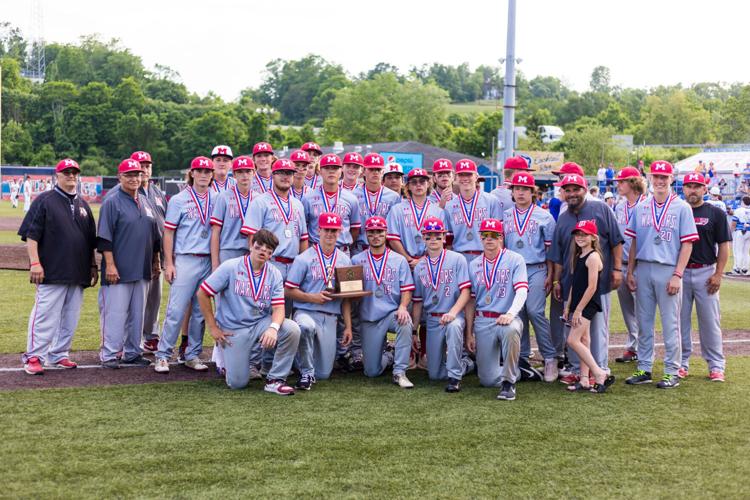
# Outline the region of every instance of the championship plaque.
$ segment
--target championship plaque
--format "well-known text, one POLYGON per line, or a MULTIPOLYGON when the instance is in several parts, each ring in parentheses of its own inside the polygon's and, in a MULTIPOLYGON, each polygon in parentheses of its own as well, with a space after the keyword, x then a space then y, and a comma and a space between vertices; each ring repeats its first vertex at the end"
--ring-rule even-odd
POLYGON ((373 293, 364 290, 363 279, 363 266, 356 266, 338 267, 334 269, 335 278, 335 282, 328 285, 334 290, 329 294, 335 298, 358 298, 370 295, 373 293))

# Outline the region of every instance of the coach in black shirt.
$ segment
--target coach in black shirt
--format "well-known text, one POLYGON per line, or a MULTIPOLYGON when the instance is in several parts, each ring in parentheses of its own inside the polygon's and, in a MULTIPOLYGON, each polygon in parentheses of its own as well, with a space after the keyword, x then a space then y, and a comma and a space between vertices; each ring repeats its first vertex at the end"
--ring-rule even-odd
POLYGON ((26 373, 34 375, 43 373, 45 363, 63 368, 76 368, 76 364, 69 359, 69 351, 78 321, 84 288, 97 283, 97 271, 94 256, 96 241, 96 226, 90 206, 76 193, 80 168, 74 160, 66 159, 59 162, 56 167, 57 185, 50 191, 43 192, 34 200, 17 233, 27 244, 27 250, 30 261, 30 281, 37 285, 35 303, 32 309, 28 329, 27 349, 22 358, 26 373))

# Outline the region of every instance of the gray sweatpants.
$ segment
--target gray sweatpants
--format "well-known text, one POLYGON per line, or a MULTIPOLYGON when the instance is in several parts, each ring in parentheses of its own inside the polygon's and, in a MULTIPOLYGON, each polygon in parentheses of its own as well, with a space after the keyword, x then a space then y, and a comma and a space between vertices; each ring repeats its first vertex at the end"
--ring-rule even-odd
POLYGON ((129 361, 143 354, 140 345, 143 326, 146 292, 149 281, 141 280, 133 282, 112 284, 100 287, 99 300, 101 336, 100 359, 103 362, 116 359, 118 353, 122 352, 122 361, 129 361))
POLYGON ((162 293, 163 277, 163 271, 159 276, 149 281, 147 286, 143 325, 143 341, 158 339, 159 335, 159 313, 162 293))
POLYGON ((723 355, 720 302, 719 292, 709 295, 706 283, 710 276, 715 273, 716 265, 694 269, 685 269, 683 277, 682 302, 682 307, 680 315, 681 331, 681 345, 682 351, 681 366, 688 370, 689 360, 692 350, 692 329, 691 320, 693 305, 695 303, 699 329, 699 338, 702 355, 708 364, 709 371, 716 370, 725 371, 725 359, 723 355))
MULTIPOLYGON (((250 367, 249 360, 254 346, 260 343, 260 338, 270 324, 272 317, 268 315, 257 322, 253 327, 237 330, 224 330, 231 333, 230 344, 223 348, 223 353, 226 372, 226 383, 232 389, 241 389, 248 385, 250 378, 250 367)), ((285 319, 281 325, 277 338, 277 342, 271 368, 267 376, 269 380, 278 379, 285 380, 290 372, 299 343, 300 337, 300 328, 293 320, 285 319)))
POLYGON ((544 282, 547 276, 546 263, 527 265, 527 273, 529 286, 527 299, 519 315, 523 325, 523 330, 521 340, 521 357, 529 358, 531 356, 530 323, 533 327, 537 344, 540 353, 545 360, 551 359, 556 356, 556 350, 552 340, 550 329, 550 323, 546 316, 546 295, 544 287, 544 282))
POLYGON ((440 317, 427 314, 426 320, 426 346, 428 377, 432 380, 443 380, 450 377, 458 380, 462 379, 464 368, 461 362, 463 352, 465 319, 460 316, 447 325, 440 325, 440 317))
POLYGON ((476 360, 479 379, 482 386, 489 387, 498 387, 504 381, 514 383, 518 380, 520 375, 518 361, 520 349, 520 339, 523 326, 521 319, 517 317, 508 325, 498 325, 495 318, 488 318, 479 316, 475 318, 474 329, 476 344, 476 360), (502 366, 499 365, 501 356, 504 361, 502 366))
POLYGON ((386 367, 384 354, 387 332, 392 331, 396 333, 393 375, 404 374, 408 367, 411 348, 412 323, 410 321, 403 325, 399 325, 394 311, 378 321, 361 321, 361 335, 363 356, 364 374, 369 377, 376 377, 383 373, 386 367))
POLYGON ((27 349, 22 358, 23 363, 27 362, 30 357, 37 357, 44 363, 54 364, 68 357, 74 334, 78 323, 83 295, 83 287, 72 285, 39 284, 36 290, 35 302, 30 314, 28 324, 27 349))
POLYGON ((336 343, 337 315, 315 311, 303 310, 298 309, 293 317, 300 329, 299 354, 299 367, 301 375, 314 375, 316 379, 322 380, 329 378, 333 369, 333 364, 336 353, 336 343))
POLYGON ((563 303, 557 300, 550 294, 550 308, 549 319, 551 340, 557 356, 562 357, 565 351, 566 335, 563 323, 560 318, 563 312, 563 303))
MULTIPOLYGON (((636 315, 635 303, 635 293, 630 291, 627 285, 627 279, 623 279, 622 284, 617 288, 617 293, 624 323, 628 333, 626 344, 626 351, 636 352, 639 327, 636 315)), ((623 264, 623 277, 627 277, 628 272, 628 268, 627 264, 623 264)))
POLYGON ((680 312, 682 301, 682 291, 670 296, 667 292, 667 285, 674 271, 674 266, 637 260, 636 293, 636 307, 638 320, 640 328, 637 347, 638 359, 638 369, 651 372, 653 367, 655 336, 654 332, 656 309, 658 305, 661 316, 663 337, 665 346, 664 369, 665 374, 676 375, 680 365, 681 357, 680 312))

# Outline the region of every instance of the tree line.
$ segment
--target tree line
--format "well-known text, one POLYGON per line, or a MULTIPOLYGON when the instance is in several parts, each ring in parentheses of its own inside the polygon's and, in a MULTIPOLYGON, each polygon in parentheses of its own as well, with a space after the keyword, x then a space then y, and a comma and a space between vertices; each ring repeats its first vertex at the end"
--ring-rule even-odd
MULTIPOLYGON (((260 86, 243 90, 236 99, 228 103, 210 91, 205 97, 190 91, 170 67, 158 65, 151 69, 115 39, 106 41, 94 36, 82 37, 77 44, 46 44, 47 72, 43 83, 33 83, 21 75, 28 62, 28 43, 16 28, 1 22, 0 61, 2 68, 2 164, 50 165, 63 156, 77 157, 88 174, 112 173, 119 160, 136 147, 151 151, 159 170, 183 168, 191 157, 223 142, 245 154, 255 142, 266 140, 278 147, 295 147, 306 141, 358 143, 417 140, 489 159, 502 119, 501 105, 483 107, 489 111, 461 112, 452 104, 473 102, 486 97, 502 98, 503 80, 500 67, 432 64, 402 70, 383 62, 357 76, 315 54, 296 60, 273 59, 266 66, 260 86)), ((593 69, 589 89, 580 93, 553 76, 517 77, 517 125, 526 126, 530 134, 518 145, 524 149, 552 149, 565 152, 568 159, 580 162, 592 173, 601 161, 625 164, 635 158, 611 139, 614 134, 631 134, 636 144, 693 144, 750 142, 750 84, 707 82, 686 87, 675 85, 646 89, 622 88, 612 84, 606 66, 593 69), (535 132, 539 125, 559 125, 567 132, 563 141, 549 145, 542 144, 535 132)), ((645 160, 658 156, 676 161, 692 151, 676 148, 667 150, 638 149, 636 155, 645 160)))

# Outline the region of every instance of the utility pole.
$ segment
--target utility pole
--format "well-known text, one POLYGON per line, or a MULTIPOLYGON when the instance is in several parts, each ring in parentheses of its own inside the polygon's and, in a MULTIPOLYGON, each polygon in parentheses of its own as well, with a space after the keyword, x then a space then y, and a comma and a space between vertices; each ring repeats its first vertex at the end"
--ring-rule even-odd
POLYGON ((2 164, 2 66, 0 66, 0 167, 2 164))
POLYGON ((515 72, 516 57, 515 54, 515 38, 516 0, 508 0, 508 21, 505 64, 506 68, 504 82, 504 106, 503 122, 504 138, 501 158, 503 165, 509 157, 513 156, 514 150, 514 118, 516 105, 515 100, 516 81, 515 72))

